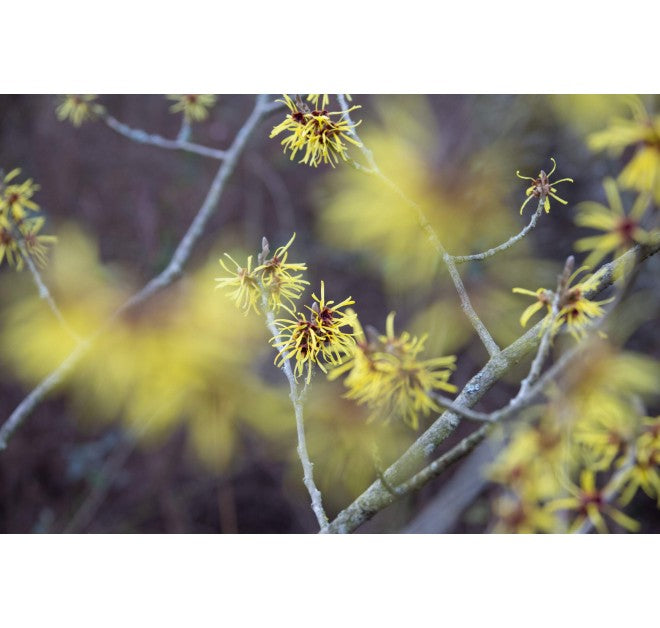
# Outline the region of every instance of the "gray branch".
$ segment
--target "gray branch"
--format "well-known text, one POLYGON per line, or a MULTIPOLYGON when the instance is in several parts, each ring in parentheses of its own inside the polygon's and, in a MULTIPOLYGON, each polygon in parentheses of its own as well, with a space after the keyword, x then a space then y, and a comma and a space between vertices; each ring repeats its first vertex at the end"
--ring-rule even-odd
POLYGON ((185 122, 176 140, 165 138, 156 134, 150 134, 143 130, 130 127, 108 114, 104 114, 102 119, 108 127, 125 137, 138 143, 156 146, 163 149, 178 150, 197 154, 219 160, 223 160, 227 158, 228 151, 213 148, 186 141, 187 133, 184 132, 186 127, 185 122))
POLYGON ((535 228, 539 218, 542 214, 545 197, 541 195, 536 212, 532 216, 529 224, 518 233, 505 242, 484 252, 465 256, 452 256, 453 261, 458 264, 467 262, 484 260, 510 248, 525 237, 531 230, 535 228))
MULTIPOLYGON (((299 389, 289 359, 284 359, 281 367, 289 383, 290 389, 290 396, 294 409, 296 421, 298 445, 297 450, 303 469, 303 481, 311 499, 311 505, 320 527, 320 531, 324 533, 328 531, 328 519, 322 504, 322 495, 316 486, 313 477, 313 464, 310 459, 307 449, 304 427, 302 398, 303 394, 299 389)), ((262 306, 266 314, 267 326, 273 337, 277 337, 278 333, 273 312, 268 309, 267 297, 265 291, 262 295, 262 306)))

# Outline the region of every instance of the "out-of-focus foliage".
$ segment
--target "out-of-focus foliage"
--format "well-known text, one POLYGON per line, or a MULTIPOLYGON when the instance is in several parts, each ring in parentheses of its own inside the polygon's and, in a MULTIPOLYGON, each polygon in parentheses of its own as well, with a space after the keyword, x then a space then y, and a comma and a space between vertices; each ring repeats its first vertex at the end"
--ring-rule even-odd
MULTIPOLYGON (((361 138, 373 153, 382 171, 400 187, 404 195, 420 204, 428 220, 450 252, 461 255, 485 249, 506 239, 516 230, 515 216, 503 202, 514 180, 515 167, 497 159, 497 146, 492 146, 472 156, 463 169, 450 161, 438 163, 436 152, 444 138, 424 97, 386 98, 380 108, 381 124, 373 123, 361 129, 361 138)), ((344 168, 327 179, 329 196, 321 201, 319 235, 337 249, 360 253, 375 271, 382 273, 389 291, 399 293, 429 290, 442 269, 436 252, 421 230, 416 216, 404 199, 376 177, 348 168, 344 168)))
MULTIPOLYGON (((232 460, 236 434, 243 424, 254 427, 267 437, 290 428, 293 423, 281 419, 290 414, 285 396, 276 388, 266 384, 255 375, 252 366, 256 348, 266 340, 267 334, 257 321, 244 316, 225 299, 220 299, 213 289, 214 262, 206 265, 129 316, 121 317, 107 327, 106 322, 127 297, 132 287, 119 269, 100 265, 94 243, 73 227, 66 227, 60 233, 61 242, 48 277, 66 320, 79 335, 87 337, 99 329, 105 330, 81 364, 69 377, 66 385, 82 418, 89 422, 120 417, 139 436, 148 440, 168 432, 184 422, 188 427, 192 445, 201 459, 213 468, 222 469, 232 460)), ((56 367, 74 347, 74 341, 65 334, 55 318, 38 298, 29 296, 9 306, 5 313, 0 341, 5 364, 24 381, 34 383, 56 367)))
POLYGON ((490 470, 490 478, 502 486, 493 506, 497 519, 495 530, 503 532, 558 532, 578 529, 588 519, 600 532, 607 531, 607 517, 626 529, 635 531, 637 524, 616 507, 616 491, 624 482, 634 488, 620 501, 627 503, 638 488, 658 499, 657 422, 644 416, 642 400, 651 401, 658 395, 657 384, 660 379, 660 364, 644 355, 619 350, 607 341, 599 340, 587 344, 581 357, 571 364, 552 393, 549 403, 527 410, 520 423, 511 426, 507 445, 490 470), (650 466, 656 458, 655 471, 650 466))

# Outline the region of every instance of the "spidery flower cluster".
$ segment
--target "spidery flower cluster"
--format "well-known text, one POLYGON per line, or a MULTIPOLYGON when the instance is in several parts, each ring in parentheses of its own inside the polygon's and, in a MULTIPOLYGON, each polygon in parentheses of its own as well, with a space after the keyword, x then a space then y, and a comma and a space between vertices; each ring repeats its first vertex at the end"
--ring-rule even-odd
POLYGON ((285 153, 289 150, 291 161, 302 151, 302 157, 299 162, 316 167, 321 163, 330 164, 333 168, 340 160, 348 161, 348 149, 347 142, 356 146, 362 146, 350 134, 357 124, 351 124, 344 116, 360 106, 351 107, 348 111, 329 112, 323 107, 328 104, 327 95, 312 95, 307 99, 315 105, 313 110, 299 99, 294 102, 288 95, 284 93, 284 100, 278 101, 284 103, 290 110, 283 122, 273 128, 270 134, 271 139, 284 132, 289 133, 281 142, 285 153), (317 108, 320 100, 322 108, 317 108))
POLYGON ((619 256, 632 246, 639 243, 644 244, 649 242, 653 237, 657 237, 657 231, 653 232, 643 228, 642 222, 650 201, 649 193, 640 193, 629 211, 625 211, 615 179, 607 178, 602 183, 609 206, 593 201, 586 201, 579 204, 574 220, 576 225, 602 231, 602 235, 594 235, 582 238, 576 241, 574 245, 575 250, 579 252, 591 251, 583 263, 588 266, 592 267, 599 263, 613 251, 615 257, 619 256))
POLYGON ((232 290, 228 296, 247 314, 252 308, 258 315, 261 311, 262 291, 265 292, 269 309, 276 312, 283 306, 294 307, 296 301, 309 283, 303 279, 301 273, 307 269, 305 263, 288 263, 288 251, 295 239, 295 232, 286 245, 279 247, 271 258, 265 259, 267 255, 260 256, 260 262, 256 267, 252 267, 253 256, 248 257, 245 266, 241 266, 229 254, 225 253, 225 257, 234 265, 236 269, 229 268, 223 259, 218 260, 222 267, 230 276, 216 278, 217 288, 228 288, 232 290))
POLYGON ((96 101, 97 95, 86 94, 88 95, 69 95, 63 96, 56 109, 56 115, 60 121, 69 120, 74 126, 79 127, 85 122, 94 119, 98 116, 103 114, 105 110, 103 106, 96 101))
POLYGON ((622 352, 597 337, 584 348, 583 357, 571 365, 560 381, 549 392, 549 402, 529 409, 512 429, 508 443, 489 470, 489 478, 502 488, 494 504, 495 532, 575 532, 589 522, 598 532, 607 532, 612 522, 627 531, 637 531, 639 524, 620 510, 640 491, 655 500, 660 500, 660 417, 651 418, 640 415, 639 400, 655 393, 660 374, 657 364, 644 356, 629 352, 622 352))
POLYGON ((53 236, 39 234, 45 222, 45 218, 38 214, 40 207, 31 199, 39 189, 39 185, 34 183, 32 179, 27 179, 20 183, 18 181, 21 171, 19 167, 4 175, 0 170, 0 264, 6 259, 10 266, 14 266, 17 270, 21 270, 25 263, 23 251, 32 257, 39 265, 44 266, 46 262, 47 246, 57 239, 53 236))
POLYGON ((205 120, 209 114, 209 109, 215 105, 217 98, 215 95, 207 94, 186 94, 184 95, 171 95, 167 96, 168 100, 174 101, 174 103, 170 108, 170 112, 175 113, 182 113, 188 122, 199 122, 205 120))
POLYGON ((531 185, 527 188, 525 193, 527 198, 521 206, 520 211, 521 216, 524 208, 532 198, 543 199, 543 205, 546 213, 550 212, 550 197, 565 205, 567 201, 561 198, 556 195, 557 190, 554 186, 563 182, 573 182, 573 178, 566 178, 551 182, 550 178, 556 169, 557 165, 555 159, 551 158, 553 165, 551 170, 547 175, 542 169, 537 177, 521 176, 518 170, 516 174, 519 178, 531 181, 531 185))
POLYGON ((612 120, 606 129, 591 134, 588 139, 588 146, 595 151, 606 150, 616 157, 622 155, 628 159, 618 177, 618 181, 622 188, 636 190, 641 193, 650 193, 655 200, 656 204, 660 204, 660 114, 650 115, 639 97, 634 97, 629 102, 632 116, 628 118, 619 117, 612 120))
MULTIPOLYGON (((584 337, 597 319, 603 316, 605 312, 602 306, 612 301, 612 298, 599 301, 592 301, 584 295, 593 287, 594 275, 589 275, 582 281, 575 285, 571 285, 576 278, 588 268, 584 266, 575 271, 569 278, 567 288, 559 300, 559 310, 553 325, 552 334, 554 335, 565 325, 569 333, 578 341, 584 337)), ((541 287, 535 291, 521 288, 513 288, 513 292, 534 297, 536 301, 524 310, 520 319, 521 326, 525 327, 530 318, 537 312, 545 308, 547 313, 540 333, 544 332, 551 320, 552 306, 555 296, 555 292, 541 287)))
POLYGON ((353 335, 344 328, 352 324, 353 315, 341 309, 355 303, 351 296, 338 303, 325 299, 325 286, 322 280, 320 298, 313 294, 313 306, 305 306, 307 312, 290 312, 292 316, 274 321, 279 333, 272 338, 271 342, 278 351, 275 363, 281 366, 284 361, 293 358, 295 362, 294 371, 296 377, 302 377, 306 370, 306 381, 310 382, 314 365, 318 366, 323 372, 327 372, 327 365, 339 365, 346 353, 350 351, 354 344, 353 335))
POLYGON ((453 393, 458 389, 447 381, 455 368, 456 356, 450 356, 421 360, 417 357, 423 351, 426 336, 418 338, 405 331, 398 336, 394 331, 394 312, 387 316, 385 336, 369 328, 365 334, 357 318, 353 320, 354 333, 357 341, 342 365, 334 369, 330 375, 331 380, 347 373, 344 383, 348 390, 346 397, 368 406, 371 411, 371 419, 379 418, 383 420, 400 419, 414 429, 418 428, 420 415, 426 416, 432 411, 438 412, 442 410, 433 397, 433 391, 441 390, 453 393))

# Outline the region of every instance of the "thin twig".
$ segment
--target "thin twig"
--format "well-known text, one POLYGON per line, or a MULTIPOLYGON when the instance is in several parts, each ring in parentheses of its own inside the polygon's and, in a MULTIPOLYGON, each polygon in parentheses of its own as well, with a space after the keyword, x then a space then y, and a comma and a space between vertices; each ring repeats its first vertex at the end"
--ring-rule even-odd
POLYGON ((166 268, 119 308, 102 329, 87 339, 78 344, 62 363, 39 383, 20 403, 0 429, 0 450, 6 448, 8 440, 25 418, 64 378, 91 346, 98 336, 123 314, 146 300, 162 289, 170 285, 181 273, 192 252, 194 246, 201 236, 208 221, 216 208, 227 181, 235 166, 251 134, 264 116, 277 107, 267 102, 267 95, 261 95, 257 97, 254 109, 237 134, 209 189, 205 200, 179 244, 166 268))
MULTIPOLYGON (((311 505, 322 533, 327 532, 329 522, 322 503, 322 495, 316 486, 313 477, 313 464, 310 459, 307 449, 304 427, 303 408, 302 400, 305 390, 300 391, 288 359, 283 359, 281 368, 289 383, 290 389, 290 398, 293 404, 296 421, 298 445, 297 450, 303 469, 303 480, 311 499, 311 505)), ((267 327, 275 339, 279 334, 275 322, 274 314, 268 307, 267 295, 264 290, 262 294, 262 305, 266 315, 267 327)))
POLYGON ((160 148, 172 150, 179 150, 192 153, 219 160, 223 160, 227 158, 228 151, 213 148, 187 141, 181 131, 176 139, 171 139, 165 138, 156 134, 150 134, 143 130, 130 127, 108 114, 104 114, 102 118, 108 127, 125 137, 138 143, 156 146, 160 148))
POLYGON ((460 264, 471 261, 478 261, 486 259, 510 248, 525 237, 531 230, 535 228, 539 218, 543 212, 543 205, 545 197, 541 196, 539 200, 538 208, 531 218, 530 223, 518 233, 505 242, 484 252, 470 255, 460 256, 455 255, 451 256, 453 260, 456 264, 460 264))
POLYGON ((535 357, 531 365, 527 376, 523 379, 517 397, 524 397, 527 393, 529 388, 538 378, 551 346, 553 335, 555 331, 555 324, 560 312, 562 302, 565 297, 568 281, 574 267, 574 260, 573 256, 569 256, 566 261, 563 271, 558 278, 556 292, 553 298, 550 315, 544 319, 543 324, 547 325, 547 328, 543 334, 535 357))
MULTIPOLYGON (((350 132, 356 141, 360 144, 361 150, 369 165, 369 173, 376 176, 401 198, 410 207, 415 211, 420 225, 427 235, 430 241, 446 265, 459 296, 462 308, 488 352, 491 358, 499 354, 500 349, 477 314, 472 305, 452 256, 448 254, 435 231, 427 219, 421 207, 414 201, 408 198, 400 188, 381 171, 370 150, 364 144, 353 127, 350 132)), ((349 107, 343 94, 338 94, 338 99, 346 120, 351 126, 353 123, 348 112, 349 107)), ((359 169, 364 170, 359 164, 353 164, 359 169)))
POLYGON ((448 398, 434 392, 428 393, 438 404, 464 418, 478 422, 493 422, 492 415, 490 414, 479 412, 460 405, 448 398))

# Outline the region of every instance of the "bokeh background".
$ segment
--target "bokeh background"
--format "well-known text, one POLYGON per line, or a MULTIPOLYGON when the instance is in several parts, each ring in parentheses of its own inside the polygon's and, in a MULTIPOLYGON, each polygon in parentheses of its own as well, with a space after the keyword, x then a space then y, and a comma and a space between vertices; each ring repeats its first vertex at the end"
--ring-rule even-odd
MULTIPOLYGON (((61 387, 36 409, 0 455, 0 530, 4 532, 312 532, 316 530, 296 453, 295 426, 285 380, 275 367, 264 323, 256 315, 243 316, 222 292, 214 290, 214 278, 223 274, 217 260, 225 250, 238 260, 257 253, 264 234, 275 248, 297 234, 289 259, 306 262, 313 290, 324 280, 329 298, 354 297, 361 322, 383 330, 388 312, 396 311, 396 329, 428 335, 426 357, 458 354, 458 369, 451 380, 461 388, 488 357, 462 312, 452 284, 408 208, 373 179, 346 166, 310 168, 290 161, 269 133, 284 112, 273 113, 254 133, 181 280, 134 312, 104 338, 61 387)), ((533 233, 515 248, 484 263, 463 265, 460 270, 474 306, 501 346, 520 336, 519 315, 528 302, 511 293, 512 287, 551 287, 576 238, 589 234, 573 225, 574 206, 585 199, 603 201, 602 177, 618 175, 627 154, 615 159, 588 149, 584 138, 628 110, 623 96, 431 96, 353 95, 360 133, 385 172, 422 205, 450 253, 467 255, 500 243, 528 223, 533 203, 519 216, 525 187, 514 172, 534 176, 557 159, 557 176, 576 179, 559 193, 570 205, 555 204, 533 233)), ((133 143, 96 120, 77 128, 56 119, 57 96, 0 96, 0 167, 8 171, 18 166, 41 186, 36 196, 48 219, 47 230, 59 237, 44 276, 69 323, 82 335, 93 332, 121 302, 163 268, 201 204, 219 164, 204 157, 133 143)), ((374 444, 385 466, 404 451, 417 435, 404 425, 367 423, 368 411, 343 398, 343 384, 315 375, 305 407, 310 454, 329 515, 335 515, 375 479, 374 444)), ((74 346, 38 297, 28 271, 17 273, 5 264, 0 269, 0 420, 4 420, 36 382, 58 364, 74 346)), ((362 532, 482 532, 492 528, 488 484, 481 471, 493 454, 485 447, 442 477, 375 517, 362 532)), ((658 259, 650 259, 641 273, 621 336, 627 348, 656 357, 660 356, 658 259)), ((123 123, 174 138, 181 124, 163 95, 102 96, 106 109, 123 123)), ((227 147, 253 107, 253 97, 221 95, 206 121, 193 125, 193 140, 215 147, 227 147)), ((482 400, 478 409, 489 411, 507 402, 526 367, 522 364, 482 400)), ((642 531, 658 531, 660 524, 653 502, 636 499, 627 511, 642 522, 642 531)), ((463 424, 445 445, 449 447, 474 428, 463 424)), ((659 104, 654 97, 644 97, 650 111, 659 104)), ((436 417, 423 418, 422 429, 436 417)))

